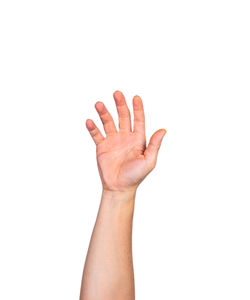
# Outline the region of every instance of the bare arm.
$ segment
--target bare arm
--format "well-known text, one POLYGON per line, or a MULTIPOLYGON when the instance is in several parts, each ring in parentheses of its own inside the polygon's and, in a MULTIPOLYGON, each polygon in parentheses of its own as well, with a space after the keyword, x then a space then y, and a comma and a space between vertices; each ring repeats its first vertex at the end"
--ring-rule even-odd
POLYGON ((96 145, 96 149, 98 168, 103 187, 102 196, 96 221, 93 231, 84 267, 81 290, 80 300, 133 300, 135 297, 134 286, 134 279, 132 255, 132 228, 134 204, 137 188, 143 179, 152 171, 156 164, 158 151, 166 131, 165 129, 160 129, 153 134, 149 142, 148 146, 146 146, 145 130, 145 119, 142 100, 138 95, 133 98, 134 126, 132 131, 130 113, 124 97, 120 91, 116 91, 113 96, 115 101, 119 118, 119 131, 117 130, 112 117, 102 102, 97 102, 95 107, 102 121, 106 135, 105 138, 92 120, 88 119, 86 125, 96 145))

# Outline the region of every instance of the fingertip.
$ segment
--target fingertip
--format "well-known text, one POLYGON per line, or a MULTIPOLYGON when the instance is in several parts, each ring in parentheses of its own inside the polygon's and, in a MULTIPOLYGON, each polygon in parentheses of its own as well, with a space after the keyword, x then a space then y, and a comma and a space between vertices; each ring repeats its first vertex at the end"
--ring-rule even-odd
POLYGON ((161 128, 163 129, 158 129, 152 136, 152 142, 157 144, 160 145, 167 131, 165 130, 167 129, 165 129, 161 128))
POLYGON ((114 91, 113 96, 120 95, 123 93, 119 90, 115 90, 117 91, 114 91))
POLYGON ((133 98, 134 101, 139 100, 141 100, 141 97, 139 95, 135 95, 133 98))
POLYGON ((161 143, 164 137, 167 132, 168 131, 164 128, 158 130, 159 136, 159 142, 161 143))
POLYGON ((104 103, 100 101, 98 101, 95 103, 95 107, 97 111, 101 111, 99 110, 103 109, 104 105, 104 103))
POLYGON ((91 119, 86 119, 86 122, 85 122, 87 126, 91 121, 91 119))
POLYGON ((167 132, 168 131, 164 128, 160 129, 163 131, 163 137, 167 132))
POLYGON ((100 101, 97 101, 95 104, 95 106, 102 105, 104 103, 100 101))
POLYGON ((95 124, 94 123, 91 119, 87 119, 85 123, 88 130, 93 130, 95 128, 95 124))
POLYGON ((116 103, 116 105, 120 106, 125 104, 123 103, 126 103, 125 98, 122 92, 118 90, 114 92, 113 96, 116 103))
POLYGON ((133 98, 133 104, 135 108, 141 108, 142 104, 143 104, 142 101, 141 97, 139 95, 135 95, 133 98))

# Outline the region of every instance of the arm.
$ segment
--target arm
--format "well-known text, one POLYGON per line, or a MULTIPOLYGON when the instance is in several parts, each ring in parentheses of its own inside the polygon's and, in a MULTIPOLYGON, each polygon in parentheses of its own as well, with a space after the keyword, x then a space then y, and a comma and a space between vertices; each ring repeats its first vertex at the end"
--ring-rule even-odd
POLYGON ((132 228, 134 204, 137 188, 143 179, 152 171, 156 164, 158 151, 166 131, 165 129, 160 129, 153 134, 149 142, 148 146, 146 146, 145 130, 145 120, 142 99, 138 96, 133 97, 134 127, 132 131, 130 113, 124 97, 121 92, 117 91, 113 94, 119 118, 119 132, 117 130, 112 117, 102 102, 97 102, 95 106, 103 124, 106 135, 105 138, 92 120, 88 119, 86 125, 96 145, 97 162, 103 188, 102 192, 102 196, 96 221, 93 231, 84 267, 80 297, 80 300, 132 300, 135 298, 132 253, 132 228))

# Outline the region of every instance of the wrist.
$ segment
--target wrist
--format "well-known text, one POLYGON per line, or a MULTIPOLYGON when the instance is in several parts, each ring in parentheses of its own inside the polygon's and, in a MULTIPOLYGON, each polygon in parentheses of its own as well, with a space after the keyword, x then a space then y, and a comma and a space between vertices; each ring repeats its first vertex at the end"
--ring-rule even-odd
POLYGON ((135 201, 136 189, 123 191, 102 189, 102 196, 100 204, 100 209, 105 215, 109 215, 111 217, 109 218, 113 218, 119 222, 125 218, 125 219, 129 219, 133 218, 134 206, 135 201))
POLYGON ((102 198, 108 199, 125 200, 134 200, 135 198, 136 193, 137 189, 135 188, 128 189, 124 190, 111 190, 103 188, 102 193, 102 198))
POLYGON ((107 207, 108 208, 112 210, 123 212, 133 212, 134 208, 135 199, 136 193, 136 189, 127 190, 120 191, 122 190, 111 190, 103 189, 102 191, 101 206, 107 207))

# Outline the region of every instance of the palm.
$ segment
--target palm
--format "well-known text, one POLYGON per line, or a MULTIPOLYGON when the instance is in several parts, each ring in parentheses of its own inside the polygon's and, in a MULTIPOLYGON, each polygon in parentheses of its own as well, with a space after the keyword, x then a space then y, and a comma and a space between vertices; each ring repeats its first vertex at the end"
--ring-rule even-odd
POLYGON ((156 162, 156 155, 158 151, 161 140, 165 132, 161 133, 157 132, 153 135, 147 148, 146 147, 144 113, 142 101, 138 96, 134 98, 133 102, 134 114, 134 131, 132 132, 131 128, 130 113, 124 97, 122 93, 118 91, 114 95, 115 100, 119 117, 119 124, 120 132, 117 131, 113 120, 103 103, 99 102, 96 103, 96 108, 103 123, 106 135, 105 139, 92 120, 87 120, 87 126, 97 146, 96 150, 98 167, 104 189, 117 190, 124 190, 137 187, 139 184, 152 169, 156 162))
POLYGON ((97 159, 99 172, 102 179, 105 184, 110 187, 117 187, 124 188, 130 186, 135 186, 142 180, 144 176, 144 172, 146 165, 144 157, 144 153, 146 146, 145 139, 136 133, 116 133, 116 134, 109 136, 102 142, 97 146, 97 159))

